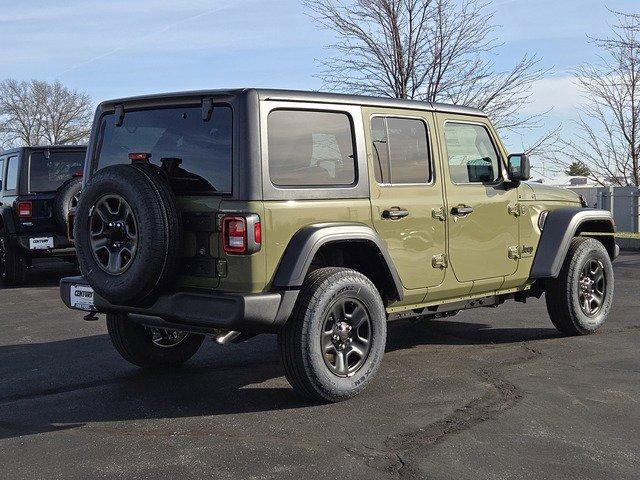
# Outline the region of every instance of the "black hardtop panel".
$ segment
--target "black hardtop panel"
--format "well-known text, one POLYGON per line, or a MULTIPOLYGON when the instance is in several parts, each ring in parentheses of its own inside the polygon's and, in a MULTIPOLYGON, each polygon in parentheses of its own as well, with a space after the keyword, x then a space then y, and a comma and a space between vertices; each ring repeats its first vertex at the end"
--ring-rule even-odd
POLYGON ((232 97, 241 96, 254 91, 260 100, 288 101, 296 102, 346 104, 351 105, 384 107, 389 108, 423 110, 429 111, 453 113, 464 115, 481 116, 486 116, 480 109, 469 107, 439 103, 433 103, 414 100, 331 93, 293 90, 240 88, 242 89, 220 89, 193 91, 177 92, 138 96, 109 100, 101 103, 100 107, 104 110, 108 110, 119 104, 125 104, 131 108, 137 104, 150 106, 154 104, 165 105, 169 102, 196 102, 205 97, 232 97))
POLYGON ((24 153, 25 155, 34 151, 48 150, 61 151, 82 151, 82 150, 86 151, 88 145, 37 145, 39 146, 18 147, 1 151, 0 150, 0 155, 4 155, 20 153, 24 153))

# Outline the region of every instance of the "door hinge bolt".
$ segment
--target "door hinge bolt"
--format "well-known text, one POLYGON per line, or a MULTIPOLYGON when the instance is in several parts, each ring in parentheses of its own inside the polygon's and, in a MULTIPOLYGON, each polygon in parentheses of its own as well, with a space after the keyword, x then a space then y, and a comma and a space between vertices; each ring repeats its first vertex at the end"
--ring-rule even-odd
POLYGON ((434 255, 432 258, 432 264, 433 268, 437 268, 442 269, 447 268, 448 264, 448 259, 446 254, 437 254, 439 255, 434 255))
POLYGON ((440 208, 436 208, 432 209, 432 217, 435 219, 442 221, 446 221, 446 213, 444 207, 441 206, 440 208))

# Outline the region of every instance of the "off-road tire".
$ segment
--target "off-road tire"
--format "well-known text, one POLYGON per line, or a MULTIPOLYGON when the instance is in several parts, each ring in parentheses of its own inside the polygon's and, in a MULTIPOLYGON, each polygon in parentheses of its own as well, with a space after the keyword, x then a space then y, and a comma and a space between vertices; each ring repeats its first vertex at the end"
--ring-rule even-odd
POLYGON ((58 191, 54 202, 53 213, 55 219, 58 225, 66 235, 68 226, 68 214, 73 205, 74 200, 81 191, 82 183, 82 177, 74 177, 63 184, 58 191))
POLYGON ((548 313, 554 326, 562 333, 574 336, 594 333, 606 320, 612 305, 614 289, 614 274, 611 260, 607 251, 602 243, 592 238, 584 237, 577 237, 573 239, 558 277, 548 282, 545 294, 548 313), (580 305, 579 297, 581 272, 586 263, 592 259, 600 262, 603 268, 605 279, 604 299, 598 311, 592 316, 586 315, 580 305))
POLYGON ((0 279, 5 286, 19 286, 24 284, 27 278, 28 262, 26 256, 21 252, 17 251, 11 247, 10 243, 6 237, 0 237, 0 279))
POLYGON ((386 312, 380 295, 373 283, 365 276, 358 272, 346 268, 330 267, 316 270, 309 274, 302 288, 292 315, 279 334, 278 339, 280 353, 287 379, 294 389, 300 394, 310 400, 324 402, 338 402, 355 396, 362 391, 377 371, 384 355, 386 340, 386 312), (334 376, 325 363, 320 343, 320 337, 324 321, 332 304, 341 297, 357 299, 368 311, 371 327, 371 343, 369 353, 364 363, 351 377, 334 376))
POLYGON ((204 339, 203 335, 191 333, 175 346, 169 347, 162 347, 155 345, 152 341, 152 335, 149 328, 131 321, 126 314, 107 314, 107 327, 110 338, 116 350, 125 360, 139 367, 151 369, 171 369, 179 366, 187 361, 196 354, 204 339))
POLYGON ((98 295, 113 303, 122 304, 145 304, 172 285, 179 268, 182 255, 182 219, 167 178, 162 170, 150 164, 120 164, 106 167, 97 171, 86 185, 80 198, 74 223, 74 234, 80 270, 98 295), (137 222, 138 247, 131 264, 122 274, 112 274, 103 270, 94 257, 90 241, 90 211, 101 198, 111 194, 117 194, 129 203, 137 222))

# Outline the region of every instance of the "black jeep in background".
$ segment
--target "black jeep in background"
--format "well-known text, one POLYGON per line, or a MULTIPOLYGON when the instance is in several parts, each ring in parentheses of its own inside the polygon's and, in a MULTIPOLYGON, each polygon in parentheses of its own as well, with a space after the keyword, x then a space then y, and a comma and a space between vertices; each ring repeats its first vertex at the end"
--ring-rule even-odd
POLYGON ((81 187, 86 150, 86 146, 49 146, 45 147, 24 147, 0 152, 0 278, 5 285, 18 285, 25 282, 27 269, 31 267, 32 259, 44 257, 55 257, 75 262, 75 250, 68 238, 68 212, 77 202, 81 187))

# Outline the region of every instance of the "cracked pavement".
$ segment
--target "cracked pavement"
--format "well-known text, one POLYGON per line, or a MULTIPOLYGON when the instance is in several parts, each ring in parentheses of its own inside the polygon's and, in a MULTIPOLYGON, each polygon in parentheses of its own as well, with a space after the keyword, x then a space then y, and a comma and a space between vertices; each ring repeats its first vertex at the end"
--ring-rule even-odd
POLYGON ((615 262, 616 294, 612 315, 598 335, 564 339, 554 330, 546 314, 544 300, 521 304, 510 302, 496 309, 476 309, 443 320, 405 320, 390 323, 387 351, 380 372, 362 396, 337 405, 310 405, 300 401, 288 386, 278 360, 275 337, 262 335, 242 344, 220 347, 208 339, 196 357, 177 373, 145 374, 119 358, 109 343, 104 322, 84 322, 80 313, 68 311, 59 300, 56 285, 60 275, 52 271, 41 271, 26 288, 0 290, 0 458, 3 479, 165 478, 268 479, 292 478, 527 479, 627 479, 638 478, 640 466, 640 254, 625 254, 615 262))

